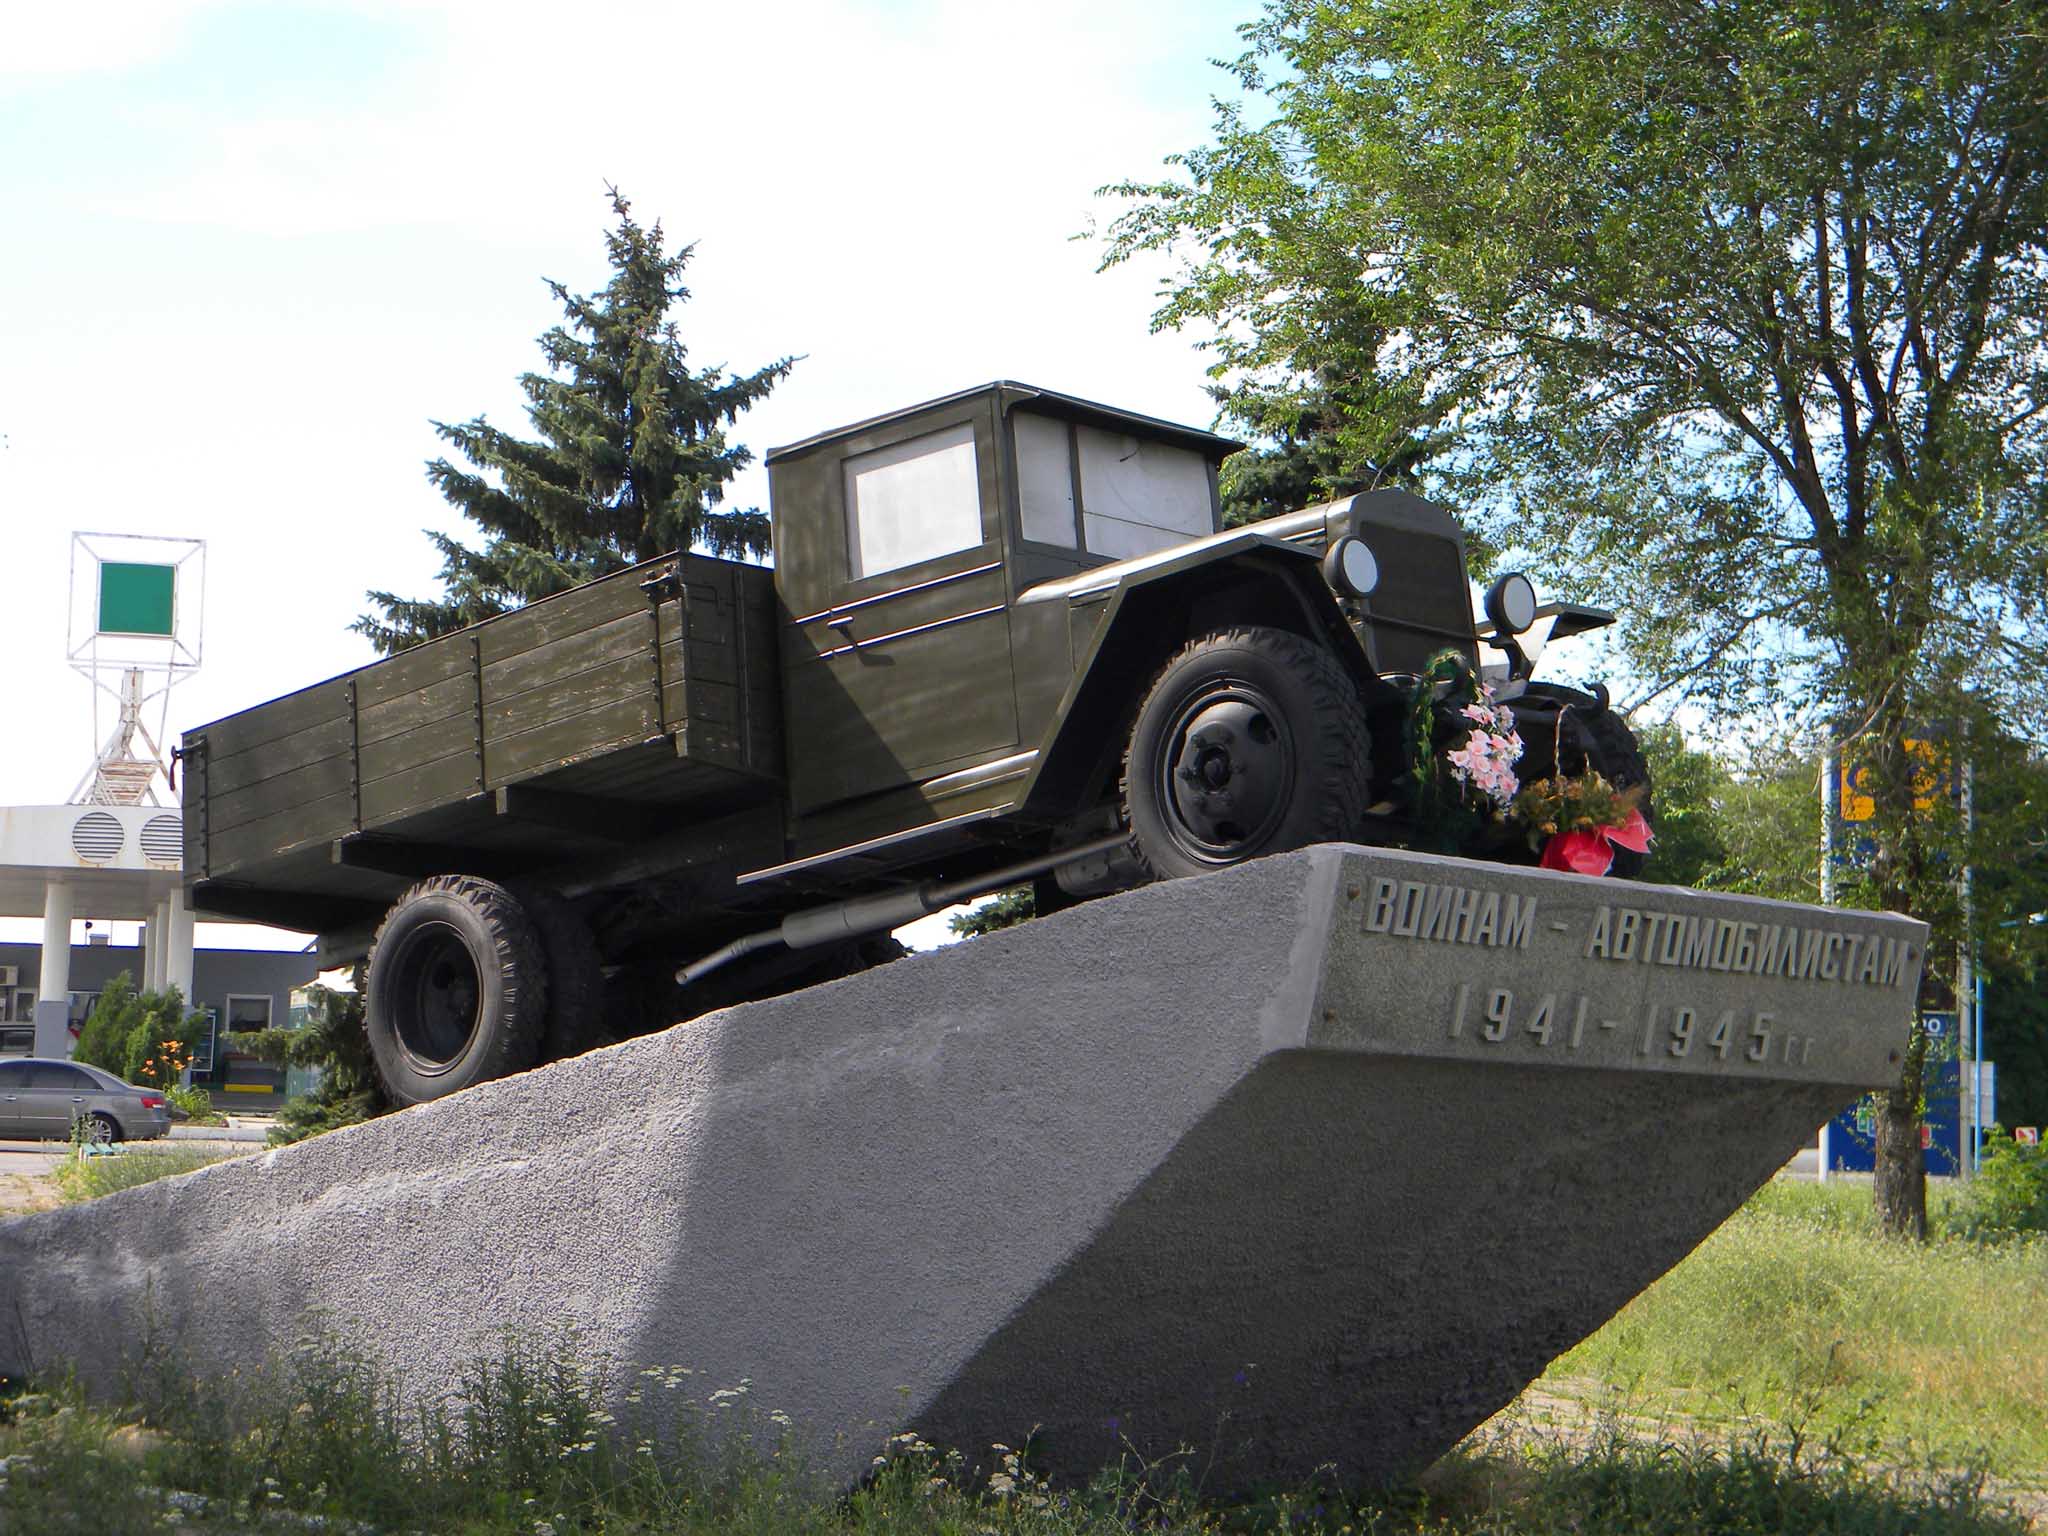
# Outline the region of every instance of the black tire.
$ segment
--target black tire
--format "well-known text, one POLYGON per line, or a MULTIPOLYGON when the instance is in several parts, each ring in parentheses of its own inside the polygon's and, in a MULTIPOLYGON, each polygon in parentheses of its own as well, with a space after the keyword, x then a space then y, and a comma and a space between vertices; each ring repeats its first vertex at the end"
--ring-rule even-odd
POLYGON ((548 1000, 539 1060, 552 1062, 579 1055, 615 1038, 606 1026, 605 982, 598 948, 587 922, 566 899, 543 887, 520 885, 511 889, 528 914, 541 944, 548 973, 548 1000))
POLYGON ((448 875, 429 878, 411 887, 389 911, 372 945, 365 998, 365 1029, 373 1063, 387 1096, 398 1106, 422 1103, 534 1065, 547 1019, 547 970, 542 944, 521 904, 504 886, 474 876, 448 875))
POLYGON ((1233 865, 1262 855, 1354 835, 1368 801, 1371 770, 1370 737, 1356 688, 1338 658, 1325 647, 1283 630, 1245 626, 1195 639, 1169 660, 1151 685, 1133 727, 1123 762, 1121 803, 1134 857, 1151 877, 1172 879, 1233 865))
MULTIPOLYGON (((1556 709, 1554 761, 1549 771, 1571 774, 1590 768, 1619 789, 1641 787, 1640 811, 1654 829, 1655 819, 1650 771, 1638 740, 1625 718, 1606 705, 1604 691, 1596 696, 1553 685, 1531 683, 1526 695, 1556 709)), ((1648 855, 1616 847, 1610 877, 1636 878, 1644 871, 1648 855)))
POLYGON ((94 1145, 110 1145, 122 1139, 120 1126, 116 1119, 108 1113, 96 1111, 83 1116, 85 1140, 94 1145))

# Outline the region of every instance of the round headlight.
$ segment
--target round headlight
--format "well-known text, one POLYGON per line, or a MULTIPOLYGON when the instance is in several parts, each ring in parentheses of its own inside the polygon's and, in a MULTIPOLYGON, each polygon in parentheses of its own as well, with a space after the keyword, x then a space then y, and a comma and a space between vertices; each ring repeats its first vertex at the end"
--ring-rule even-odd
POLYGON ((1520 572, 1512 572, 1497 579, 1487 591, 1484 602, 1486 613, 1496 630, 1504 634, 1521 634, 1535 622, 1537 604, 1536 592, 1530 579, 1520 572))
POLYGON ((1337 540, 1326 553, 1323 562, 1324 574, 1332 588, 1347 596, 1362 598, 1369 595, 1377 586, 1379 575, 1376 558, 1367 544, 1357 537, 1345 536, 1337 540))

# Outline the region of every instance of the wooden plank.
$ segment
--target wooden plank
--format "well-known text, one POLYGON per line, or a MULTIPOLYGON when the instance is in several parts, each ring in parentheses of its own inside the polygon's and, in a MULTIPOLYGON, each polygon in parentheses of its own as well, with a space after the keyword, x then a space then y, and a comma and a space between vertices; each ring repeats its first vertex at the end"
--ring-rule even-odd
POLYGON ((466 652, 457 658, 463 663, 456 675, 412 693, 362 707, 357 741, 364 746, 448 718, 467 718, 474 709, 474 682, 466 652))
MULTIPOLYGON (((644 655, 630 655, 511 696, 487 697, 484 715, 486 750, 509 737, 540 729, 558 729, 571 741, 584 728, 571 722, 592 710, 612 706, 629 706, 644 717, 644 730, 654 730, 655 702, 650 668, 644 655)), ((563 758, 584 755, 584 748, 565 749, 563 758)))
POLYGON ((218 758, 225 758, 347 716, 347 709, 344 680, 332 680, 253 708, 208 725, 205 732, 218 758))
POLYGON ((297 806, 225 831, 214 829, 211 834, 213 854, 212 874, 217 876, 276 857, 309 844, 330 841, 352 830, 354 796, 346 790, 338 794, 297 806))
POLYGON ((487 782, 493 787, 621 747, 639 744, 650 733, 652 716, 645 699, 605 697, 574 715, 543 720, 528 730, 502 733, 486 743, 487 782))
POLYGON ((209 788, 215 796, 240 790, 259 782, 304 768, 329 757, 347 754, 351 739, 350 720, 345 712, 332 719, 292 735, 236 752, 220 752, 209 739, 209 788))
POLYGON ((497 700, 560 680, 628 656, 640 656, 644 667, 651 640, 649 613, 645 609, 614 618, 584 630, 496 662, 487 660, 484 669, 484 693, 487 712, 497 700))
POLYGON ((320 800, 335 793, 348 793, 352 782, 350 762, 346 755, 338 755, 290 772, 269 777, 234 792, 213 795, 209 806, 210 828, 215 836, 247 823, 320 800))
POLYGON ((626 572, 562 593, 482 625, 476 631, 486 665, 589 630, 631 613, 645 613, 650 597, 637 585, 646 575, 626 572))
POLYGON ((689 603, 690 637, 693 643, 730 646, 736 625, 734 611, 728 594, 708 590, 692 583, 689 603))
POLYGON ((467 635, 458 633, 437 638, 361 669, 355 676, 358 684, 358 700, 366 715, 373 706, 389 703, 469 672, 469 644, 467 635))
POLYGON ((474 720, 466 713, 364 745, 360 753, 360 777, 366 785, 410 771, 458 752, 474 756, 474 720))
POLYGON ((473 750, 465 740, 462 751, 437 760, 418 764, 403 773, 364 783, 361 790, 363 826, 368 828, 442 805, 463 800, 480 793, 473 750))

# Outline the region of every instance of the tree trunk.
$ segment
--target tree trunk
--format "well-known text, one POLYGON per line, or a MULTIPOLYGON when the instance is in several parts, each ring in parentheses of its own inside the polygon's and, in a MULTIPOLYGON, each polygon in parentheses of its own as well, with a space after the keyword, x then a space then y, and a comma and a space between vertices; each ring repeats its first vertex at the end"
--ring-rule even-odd
POLYGON ((1898 1085, 1880 1093, 1876 1120, 1873 1192, 1875 1210, 1880 1229, 1888 1235, 1924 1242, 1927 1234, 1925 1177, 1917 1094, 1910 1094, 1898 1085))

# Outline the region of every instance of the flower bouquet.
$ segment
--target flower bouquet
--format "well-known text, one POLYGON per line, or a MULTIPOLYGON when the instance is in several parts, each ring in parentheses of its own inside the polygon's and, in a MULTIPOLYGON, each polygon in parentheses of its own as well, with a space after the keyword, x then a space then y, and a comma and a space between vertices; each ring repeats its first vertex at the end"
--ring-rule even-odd
POLYGON ((1604 876, 1612 868, 1617 847, 1646 854, 1651 840, 1651 829, 1641 810, 1642 787, 1619 789, 1591 768, 1576 778, 1561 775, 1529 782, 1513 797, 1512 816, 1527 828, 1531 848, 1540 851, 1540 868, 1604 876))

